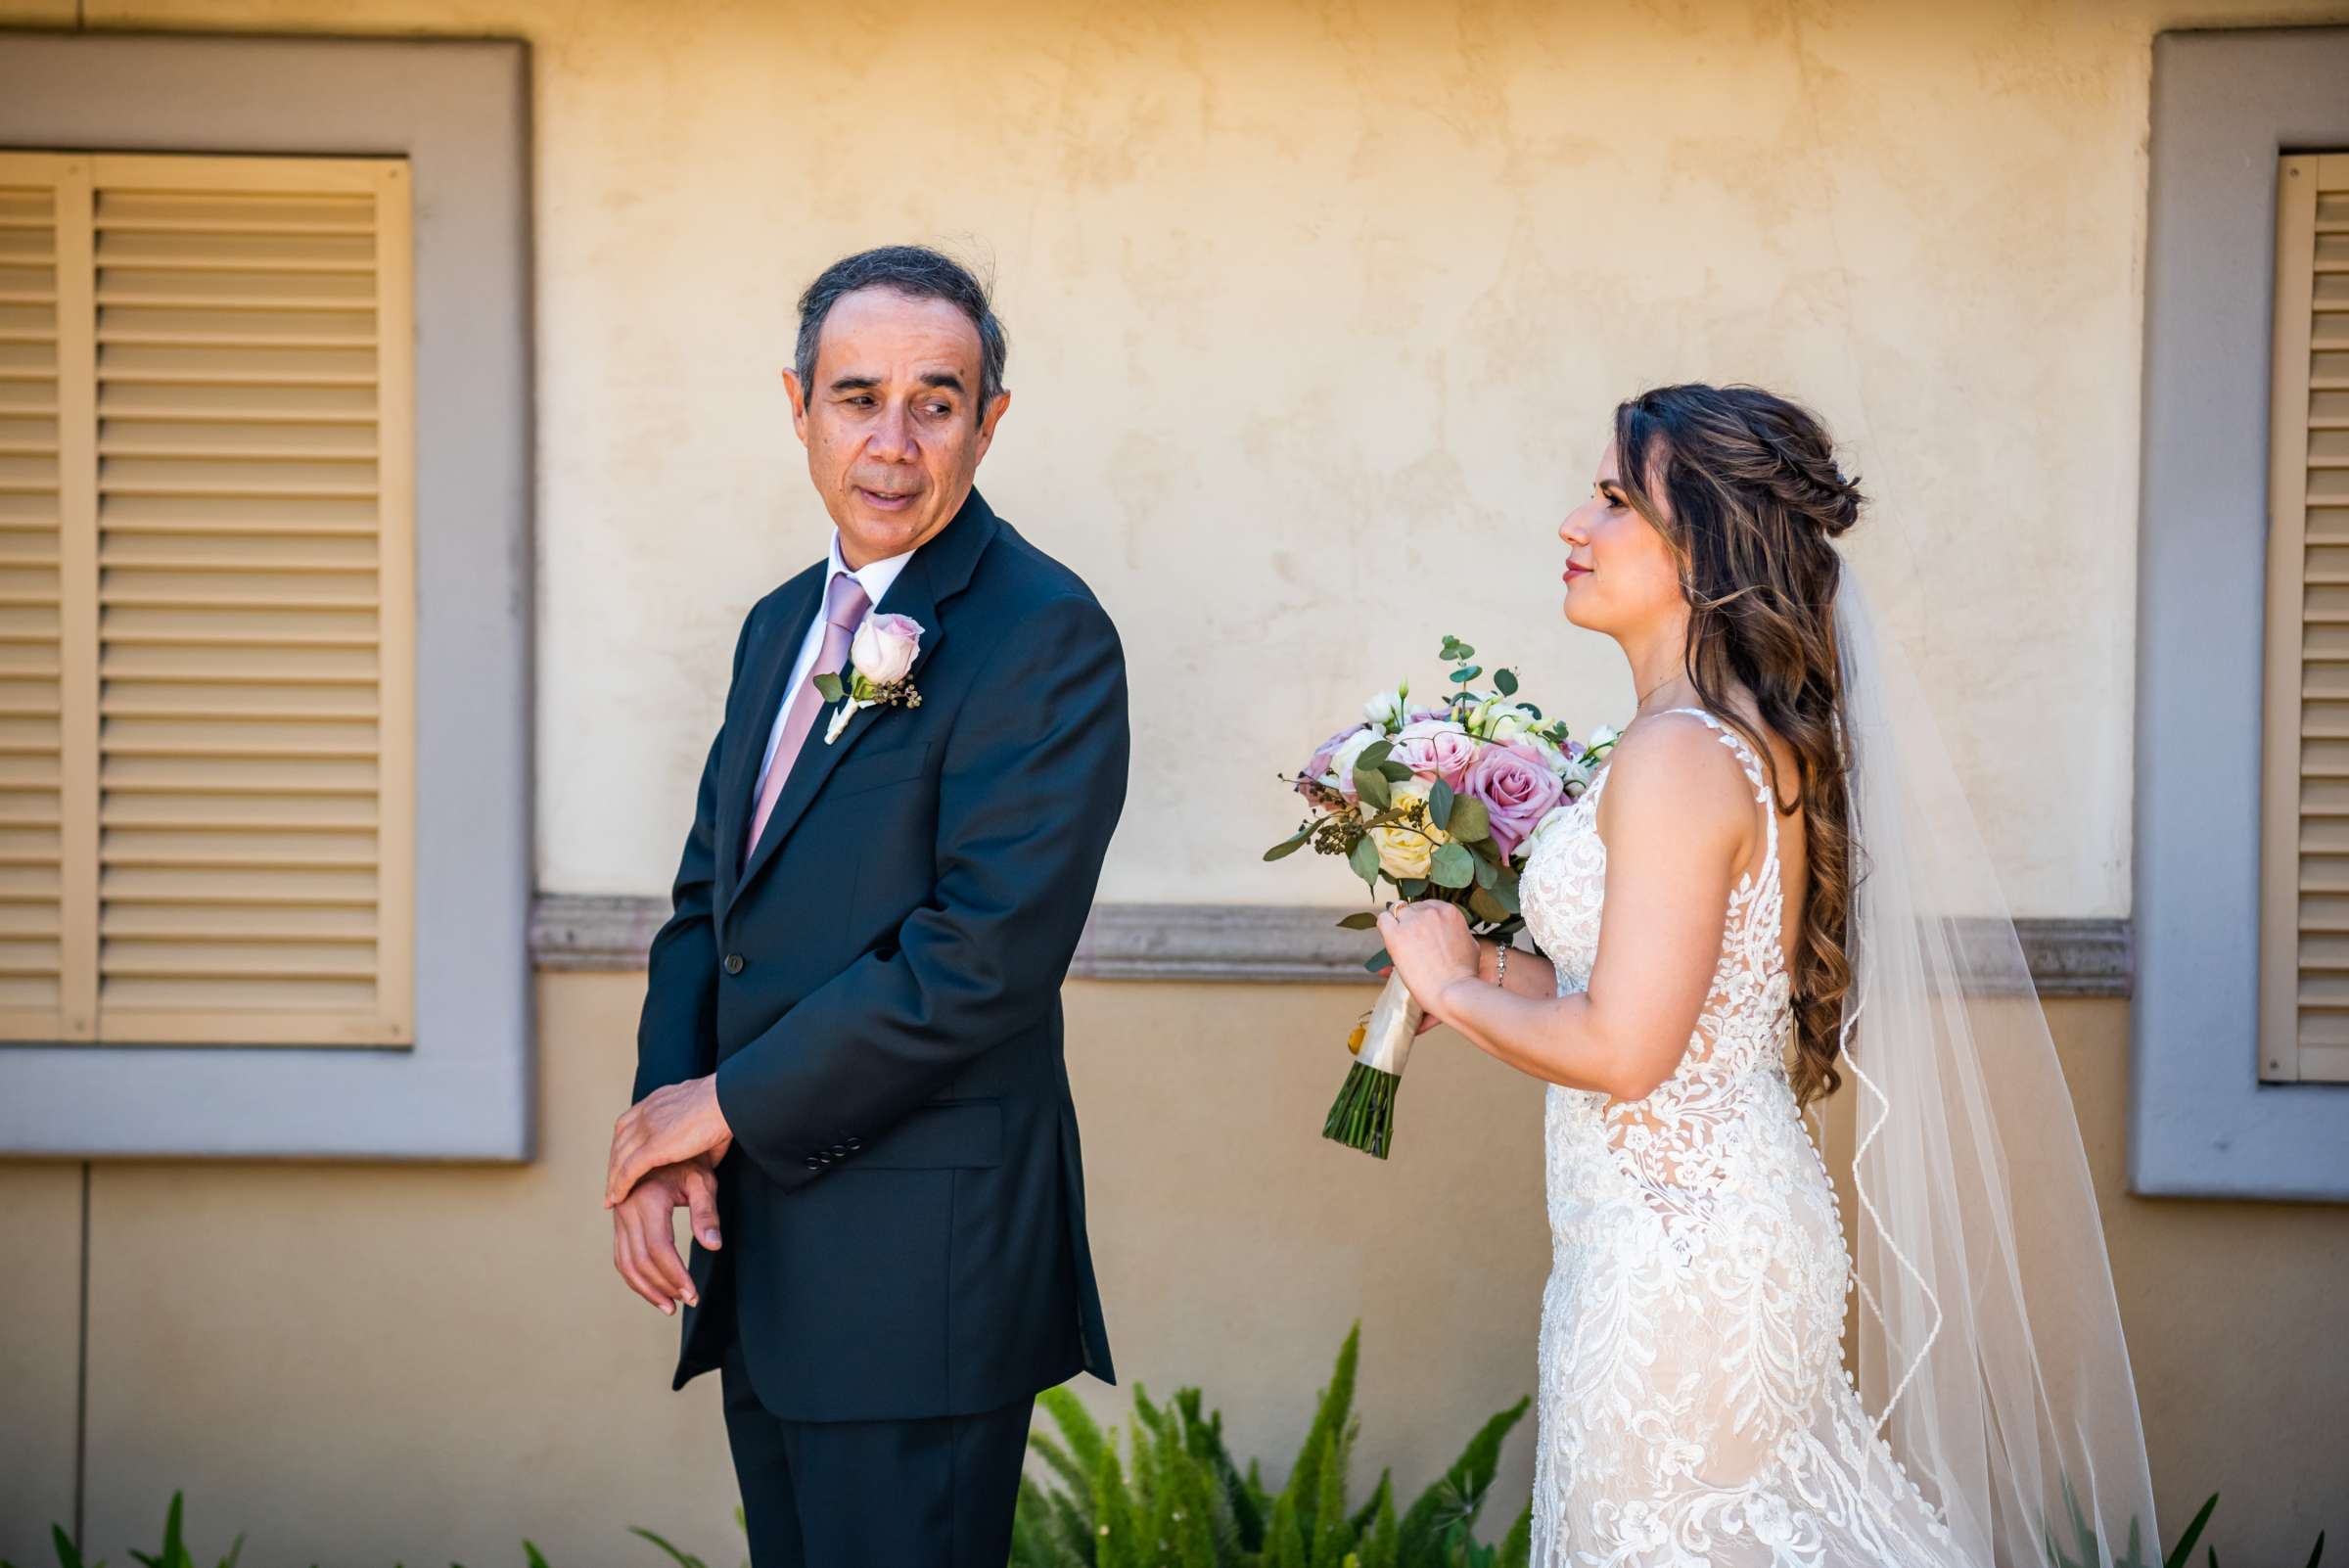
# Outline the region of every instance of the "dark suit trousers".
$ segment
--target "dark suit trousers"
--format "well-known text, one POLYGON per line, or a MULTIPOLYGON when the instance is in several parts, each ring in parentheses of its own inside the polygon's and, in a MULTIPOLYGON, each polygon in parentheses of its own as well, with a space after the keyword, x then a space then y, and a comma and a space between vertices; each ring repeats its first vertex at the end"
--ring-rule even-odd
POLYGON ((742 1363, 739 1336, 730 1336, 720 1368, 724 1414, 745 1512, 751 1568, 1001 1568, 1005 1562, 1034 1401, 1028 1399, 973 1415, 902 1420, 809 1422, 779 1419, 759 1403, 742 1363))

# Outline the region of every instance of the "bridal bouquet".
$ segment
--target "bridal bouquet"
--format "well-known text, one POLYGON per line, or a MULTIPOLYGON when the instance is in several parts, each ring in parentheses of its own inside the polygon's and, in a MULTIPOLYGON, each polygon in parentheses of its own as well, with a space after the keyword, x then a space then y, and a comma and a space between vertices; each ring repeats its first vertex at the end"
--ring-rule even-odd
MULTIPOLYGON (((1507 943, 1521 927, 1518 880, 1538 834, 1583 792, 1616 736, 1602 726, 1588 746, 1570 739, 1563 720, 1545 720, 1540 708, 1517 700, 1518 681, 1511 669, 1496 669, 1489 695, 1470 689, 1483 674, 1473 648, 1448 635, 1441 650, 1450 689, 1437 706, 1408 706, 1408 682, 1370 698, 1362 720, 1328 738, 1289 782, 1312 809, 1295 834, 1265 853, 1273 861, 1304 848, 1345 858, 1375 899, 1383 877, 1403 899, 1442 899, 1461 906, 1472 931, 1507 943)), ((1396 974, 1348 1042, 1355 1060, 1323 1129, 1324 1136, 1384 1159, 1391 1149, 1396 1092, 1423 1012, 1396 974)), ((1374 930, 1376 913, 1361 911, 1338 922, 1346 929, 1374 930)), ((1374 973, 1388 962, 1383 948, 1364 963, 1374 973)))

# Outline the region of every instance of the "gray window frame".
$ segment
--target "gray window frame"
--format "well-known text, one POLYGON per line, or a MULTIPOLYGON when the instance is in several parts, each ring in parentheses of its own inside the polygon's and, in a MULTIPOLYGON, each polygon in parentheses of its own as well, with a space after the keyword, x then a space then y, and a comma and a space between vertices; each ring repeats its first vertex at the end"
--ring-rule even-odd
POLYGON ((2154 41, 2146 277, 2135 763, 2134 892, 2138 972, 2132 1022, 2130 1185, 2138 1194, 2320 1201, 2349 1200, 2349 1084, 2262 1084, 2258 1079, 2262 729, 2277 161, 2285 153, 2349 147, 2349 27, 2162 32, 2154 41))
POLYGON ((411 1048, 22 1044, 0 1046, 0 1154, 27 1156, 199 1156, 521 1161, 534 1154, 532 976, 527 943, 531 892, 531 494, 530 64, 520 41, 328 39, 9 31, 0 34, 0 146, 26 150, 407 158, 414 193, 416 342, 416 1040, 411 1048))

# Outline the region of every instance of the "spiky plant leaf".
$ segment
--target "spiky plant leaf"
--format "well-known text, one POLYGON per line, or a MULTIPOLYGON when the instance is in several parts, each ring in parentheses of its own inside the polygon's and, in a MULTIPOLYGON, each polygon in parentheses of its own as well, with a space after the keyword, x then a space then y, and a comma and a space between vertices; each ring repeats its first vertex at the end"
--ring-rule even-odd
MULTIPOLYGON (((1359 1350, 1359 1322, 1356 1321, 1341 1347, 1330 1385, 1322 1392, 1319 1405, 1282 1496, 1290 1501, 1311 1556, 1316 1556, 1322 1536, 1317 1515, 1323 1492, 1323 1467, 1343 1464, 1342 1441, 1351 1419, 1359 1350)), ((1338 1510, 1343 1515, 1343 1473, 1338 1478, 1338 1510)))
POLYGON ((1349 1522, 1358 1540, 1365 1540, 1375 1524, 1382 1503, 1392 1509, 1392 1481, 1391 1470, 1382 1470, 1379 1481, 1369 1499, 1352 1517, 1349 1522))
POLYGON ((1530 1568, 1533 1514, 1530 1502, 1521 1513, 1508 1534, 1501 1543, 1496 1557, 1496 1568, 1530 1568))
MULTIPOLYGON (((2206 1528, 2218 1500, 2218 1494, 2214 1492, 2205 1501, 2190 1522, 2171 1552, 2164 1560, 2164 1568, 2187 1568, 2192 1548, 2206 1528)), ((2065 1488, 2066 1499, 2077 1518, 2077 1504, 2067 1480, 2065 1488)))
POLYGON ((1446 1473, 1414 1501, 1400 1526, 1399 1562, 1414 1565, 1436 1549, 1452 1524, 1473 1523, 1495 1475, 1502 1441, 1530 1407, 1530 1399, 1491 1417, 1446 1473))
POLYGON ((1151 1556, 1143 1550, 1140 1535, 1141 1522, 1134 1510, 1132 1498, 1128 1490, 1115 1447, 1103 1444, 1093 1472, 1094 1562, 1101 1568, 1146 1568, 1151 1556))
MULTIPOLYGON (((639 1526, 628 1526, 629 1532, 653 1544, 682 1568, 707 1568, 702 1560, 686 1552, 657 1533, 639 1526)), ((526 1542, 526 1548, 535 1550, 526 1542)))

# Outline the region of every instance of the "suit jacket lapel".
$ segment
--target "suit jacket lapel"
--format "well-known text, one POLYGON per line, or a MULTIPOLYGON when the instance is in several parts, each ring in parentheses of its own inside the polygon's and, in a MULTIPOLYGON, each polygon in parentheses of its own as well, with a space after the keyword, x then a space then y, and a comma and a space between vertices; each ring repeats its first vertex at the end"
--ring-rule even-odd
MULTIPOLYGON (((996 530, 997 522, 975 488, 953 521, 916 553, 871 614, 905 614, 924 627, 919 651, 907 678, 916 682, 945 635, 938 605, 966 585, 980 553, 996 530)), ((735 898, 756 879, 813 801, 836 766, 869 729, 890 721, 892 709, 860 710, 835 744, 827 746, 822 738, 833 709, 820 711, 792 764, 772 812, 734 888, 735 898)), ((751 805, 741 804, 739 808, 746 831, 751 805)))
POLYGON ((827 575, 819 563, 797 591, 786 595, 772 631, 761 646, 752 652, 752 704, 743 716, 744 727, 722 766, 716 814, 716 906, 721 911, 728 906, 739 884, 742 845, 755 805, 754 793, 759 765, 784 695, 782 690, 820 600, 827 575))

